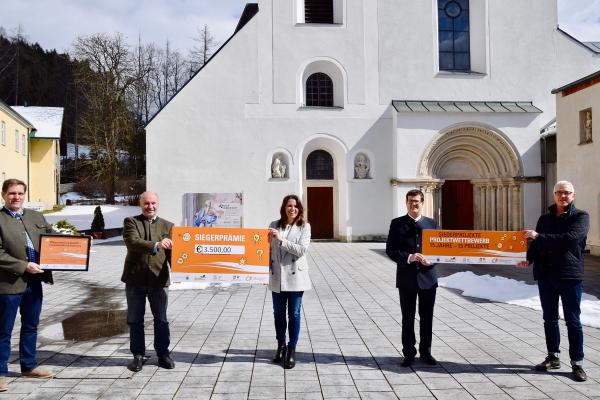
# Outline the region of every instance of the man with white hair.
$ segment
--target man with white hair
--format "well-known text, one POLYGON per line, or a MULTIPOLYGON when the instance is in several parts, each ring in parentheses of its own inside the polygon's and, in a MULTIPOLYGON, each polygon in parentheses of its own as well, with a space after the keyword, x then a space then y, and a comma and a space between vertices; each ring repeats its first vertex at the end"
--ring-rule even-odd
POLYGON ((130 332, 130 349, 134 357, 127 367, 134 372, 141 371, 145 356, 144 316, 147 297, 154 319, 154 346, 158 359, 158 365, 163 368, 170 369, 174 368, 174 363, 169 354, 170 332, 167 318, 168 288, 170 282, 169 273, 172 243, 171 238, 172 228, 174 224, 157 216, 159 202, 157 194, 153 192, 144 192, 140 198, 141 214, 124 220, 123 238, 127 248, 123 274, 121 279, 126 285, 126 296, 128 309, 127 320, 130 332))
POLYGON ((545 336, 548 355, 543 362, 534 366, 537 371, 544 371, 561 368, 559 357, 560 350, 559 313, 559 298, 562 302, 564 316, 568 332, 569 352, 574 380, 582 382, 588 379, 582 367, 584 357, 583 346, 583 332, 580 320, 580 305, 583 289, 584 267, 584 252, 589 225, 589 213, 574 207, 575 193, 573 185, 567 181, 558 181, 554 187, 554 196, 555 204, 549 207, 549 212, 540 217, 535 230, 525 230, 525 237, 532 240, 527 253, 527 262, 533 264, 533 274, 537 281, 543 314, 545 336))

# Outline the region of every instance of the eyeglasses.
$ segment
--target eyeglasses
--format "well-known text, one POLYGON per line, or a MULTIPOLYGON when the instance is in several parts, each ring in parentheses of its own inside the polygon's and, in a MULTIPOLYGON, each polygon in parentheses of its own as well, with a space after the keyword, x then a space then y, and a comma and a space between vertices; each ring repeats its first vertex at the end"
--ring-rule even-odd
POLYGON ((421 200, 411 200, 407 201, 407 204, 420 204, 421 202, 421 200))
POLYGON ((554 192, 556 195, 561 196, 569 196, 573 194, 573 192, 569 191, 558 191, 554 192))

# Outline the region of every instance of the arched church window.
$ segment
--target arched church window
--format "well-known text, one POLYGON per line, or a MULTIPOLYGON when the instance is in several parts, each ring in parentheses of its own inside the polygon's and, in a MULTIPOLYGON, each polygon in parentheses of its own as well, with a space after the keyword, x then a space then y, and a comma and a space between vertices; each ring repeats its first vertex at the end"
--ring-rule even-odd
POLYGON ((334 102, 333 99, 333 81, 327 74, 319 72, 311 75, 307 78, 306 85, 306 106, 325 107, 333 107, 334 102))
POLYGON ((305 23, 318 23, 333 24, 334 20, 333 4, 333 0, 304 0, 305 10, 305 23))
POLYGON ((438 0, 438 19, 439 41, 439 69, 449 71, 470 71, 470 38, 469 15, 469 0, 438 0))
POLYGON ((334 180, 334 166, 332 157, 326 150, 315 150, 308 155, 306 162, 306 179, 325 180, 334 180))

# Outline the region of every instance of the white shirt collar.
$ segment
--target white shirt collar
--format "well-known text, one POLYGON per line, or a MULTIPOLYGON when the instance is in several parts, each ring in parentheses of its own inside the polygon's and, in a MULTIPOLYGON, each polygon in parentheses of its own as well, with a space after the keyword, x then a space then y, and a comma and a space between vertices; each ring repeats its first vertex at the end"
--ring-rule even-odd
POLYGON ((408 216, 416 222, 417 222, 422 218, 422 214, 420 214, 417 218, 413 218, 408 212, 407 214, 408 216))

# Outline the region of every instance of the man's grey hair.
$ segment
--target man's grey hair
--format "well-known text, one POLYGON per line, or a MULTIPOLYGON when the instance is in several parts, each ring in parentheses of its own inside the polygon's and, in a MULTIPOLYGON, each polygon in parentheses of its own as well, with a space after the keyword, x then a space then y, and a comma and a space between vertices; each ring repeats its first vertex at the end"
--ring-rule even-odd
POLYGON ((560 181, 558 181, 554 186, 553 191, 555 192, 561 187, 570 187, 572 192, 575 192, 574 187, 574 186, 571 182, 564 180, 560 181))
POLYGON ((157 193, 152 191, 144 191, 140 196, 140 202, 141 202, 143 198, 147 196, 152 194, 152 195, 156 196, 156 197, 158 201, 159 197, 157 193))

